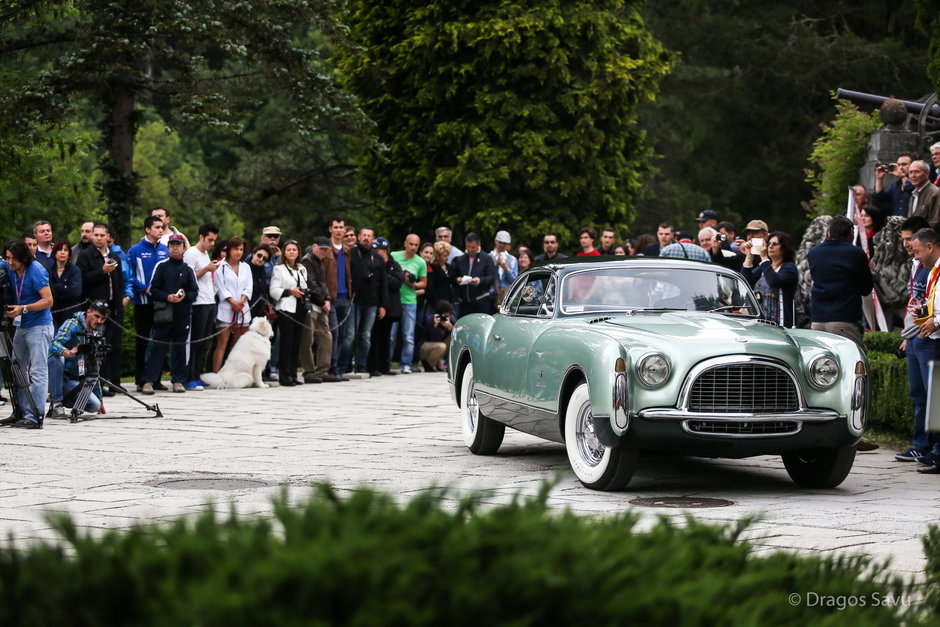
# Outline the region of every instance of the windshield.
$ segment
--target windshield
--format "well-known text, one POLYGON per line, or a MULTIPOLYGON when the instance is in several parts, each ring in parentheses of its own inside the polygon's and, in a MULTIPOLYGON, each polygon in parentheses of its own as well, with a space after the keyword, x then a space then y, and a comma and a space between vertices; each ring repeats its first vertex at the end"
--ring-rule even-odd
POLYGON ((649 310, 653 311, 668 310, 711 311, 735 315, 760 316, 760 310, 757 302, 742 277, 717 273, 701 269, 621 267, 608 269, 595 269, 569 274, 562 281, 561 312, 567 314, 601 312, 649 310))

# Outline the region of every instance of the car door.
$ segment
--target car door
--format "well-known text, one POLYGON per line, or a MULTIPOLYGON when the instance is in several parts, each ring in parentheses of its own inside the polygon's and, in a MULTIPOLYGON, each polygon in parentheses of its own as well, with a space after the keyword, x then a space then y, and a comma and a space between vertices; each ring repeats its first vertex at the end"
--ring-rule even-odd
POLYGON ((523 403, 525 399, 531 349, 538 336, 544 332, 551 317, 551 306, 546 307, 545 298, 553 280, 551 271, 540 272, 536 271, 529 274, 507 294, 506 303, 497 314, 485 343, 485 362, 488 375, 485 385, 491 389, 492 393, 506 399, 523 403))

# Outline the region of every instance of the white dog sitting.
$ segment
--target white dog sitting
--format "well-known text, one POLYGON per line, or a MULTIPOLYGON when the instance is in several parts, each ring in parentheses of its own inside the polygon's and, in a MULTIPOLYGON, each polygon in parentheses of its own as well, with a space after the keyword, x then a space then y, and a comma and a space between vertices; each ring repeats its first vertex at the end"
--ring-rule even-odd
POLYGON ((262 374, 271 354, 271 338, 275 335, 272 326, 265 316, 260 316, 253 319, 247 332, 240 337, 231 350, 226 361, 218 373, 206 372, 200 378, 212 389, 234 389, 252 387, 266 388, 270 386, 262 381, 262 374))

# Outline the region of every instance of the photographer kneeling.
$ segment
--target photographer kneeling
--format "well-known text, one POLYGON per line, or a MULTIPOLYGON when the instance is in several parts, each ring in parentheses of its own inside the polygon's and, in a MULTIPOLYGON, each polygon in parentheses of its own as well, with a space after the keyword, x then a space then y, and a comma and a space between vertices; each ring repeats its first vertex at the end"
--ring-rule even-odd
MULTIPOLYGON (((66 419, 70 414, 64 409, 74 407, 85 371, 80 362, 85 359, 97 359, 94 341, 103 342, 104 324, 110 312, 105 302, 97 301, 90 304, 85 311, 74 314, 62 324, 49 346, 48 367, 50 396, 52 400, 51 418, 66 419)), ((100 384, 96 384, 94 392, 88 399, 85 411, 95 413, 102 409, 102 392, 100 384)))
POLYGON ((456 319, 454 315, 453 305, 445 300, 441 300, 436 303, 434 313, 427 316, 425 320, 424 331, 425 340, 419 348, 418 354, 425 366, 426 371, 445 371, 443 358, 447 352, 456 319))

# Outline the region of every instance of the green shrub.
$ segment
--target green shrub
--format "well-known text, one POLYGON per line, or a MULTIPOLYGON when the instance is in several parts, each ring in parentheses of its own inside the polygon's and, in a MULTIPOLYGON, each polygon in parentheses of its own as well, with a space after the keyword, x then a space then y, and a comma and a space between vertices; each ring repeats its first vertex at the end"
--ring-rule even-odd
POLYGON ((927 535, 923 539, 924 547, 927 560, 927 564, 925 569, 926 577, 926 588, 927 592, 926 601, 936 615, 940 616, 940 527, 931 524, 927 535))
POLYGON ((899 333, 893 332, 869 332, 863 334, 864 343, 868 351, 894 354, 900 345, 902 340, 899 333))
POLYGON ((67 546, 52 544, 0 549, 0 624, 101 625, 276 625, 295 624, 420 625, 563 625, 580 624, 695 625, 918 624, 914 606, 874 606, 875 595, 910 595, 910 585, 885 575, 884 567, 859 556, 834 558, 781 552, 757 556, 739 536, 747 525, 718 526, 687 519, 681 527, 663 518, 647 531, 636 530, 637 517, 629 512, 599 520, 547 510, 545 488, 539 499, 523 500, 481 511, 478 502, 466 499, 455 508, 441 509, 439 492, 429 492, 399 506, 389 497, 359 490, 343 501, 329 487, 321 487, 315 497, 298 510, 288 507, 283 497, 274 504, 277 523, 262 519, 219 519, 211 512, 162 527, 140 527, 95 538, 80 533, 66 516, 54 521, 67 546), (866 607, 807 602, 809 596, 868 599, 866 607))
POLYGON ((913 405, 908 391, 907 362, 893 354, 871 351, 867 355, 871 374, 871 410, 869 416, 869 427, 884 432, 901 437, 903 439, 909 438, 913 430, 913 405))

